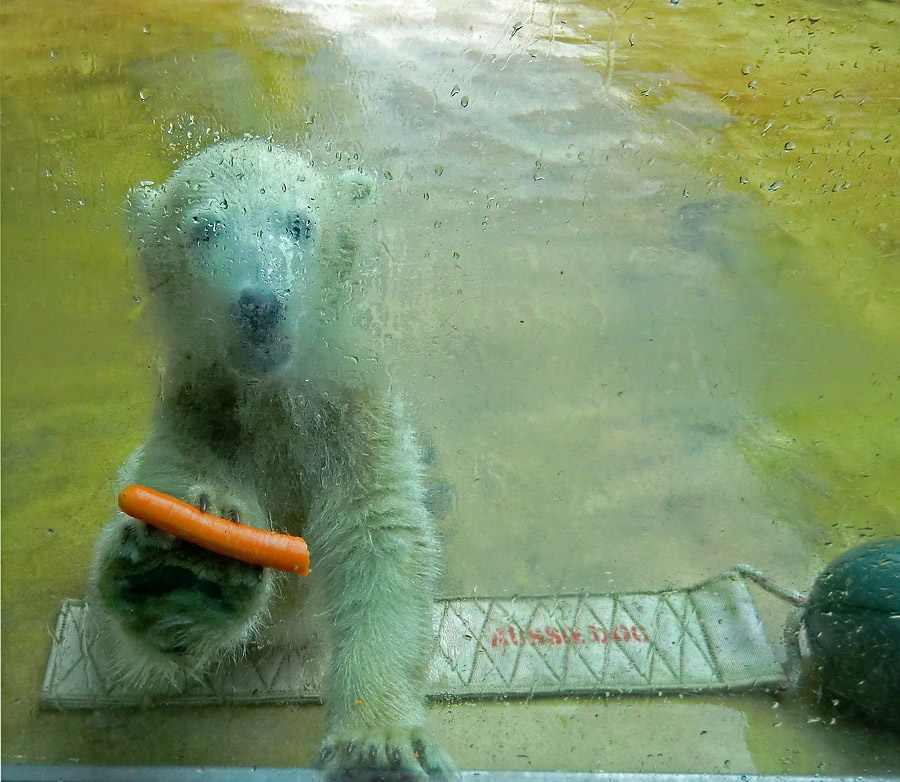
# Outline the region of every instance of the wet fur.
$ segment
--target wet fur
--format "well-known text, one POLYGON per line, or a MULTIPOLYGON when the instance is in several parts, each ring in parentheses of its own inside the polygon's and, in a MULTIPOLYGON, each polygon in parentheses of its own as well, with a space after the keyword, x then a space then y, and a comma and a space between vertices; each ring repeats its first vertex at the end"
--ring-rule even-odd
POLYGON ((161 187, 136 190, 131 199, 131 226, 166 355, 162 395, 145 441, 121 470, 120 484, 141 483, 243 523, 303 535, 309 545, 313 570, 306 581, 212 555, 117 513, 98 540, 92 578, 93 599, 115 638, 121 676, 141 686, 159 679, 182 682, 241 652, 261 629, 287 624, 291 636, 308 586, 315 600, 316 627, 331 651, 326 676, 327 731, 317 763, 332 774, 386 769, 408 777, 452 775, 450 760, 423 734, 426 667, 433 646, 431 614, 439 556, 438 542, 424 500, 421 454, 362 325, 364 274, 355 264, 366 259, 373 226, 374 183, 358 171, 324 175, 298 154, 256 139, 214 146, 186 162, 161 187))

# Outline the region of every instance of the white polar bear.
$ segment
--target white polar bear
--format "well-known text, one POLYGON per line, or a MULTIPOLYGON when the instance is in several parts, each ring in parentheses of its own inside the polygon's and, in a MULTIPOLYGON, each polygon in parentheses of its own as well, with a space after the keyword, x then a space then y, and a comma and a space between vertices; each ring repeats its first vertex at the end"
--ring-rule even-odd
MULTIPOLYGON (((366 333, 362 273, 373 231, 374 182, 357 170, 326 176, 297 153, 256 138, 212 146, 181 165, 162 186, 137 189, 131 196, 132 231, 165 351, 163 390, 149 435, 121 471, 120 484, 138 483, 171 494, 212 513, 261 528, 302 534, 309 546, 313 568, 309 583, 322 602, 317 627, 331 649, 326 677, 327 733, 316 761, 329 772, 391 770, 410 777, 453 775, 448 756, 423 735, 425 677, 433 642, 432 613, 440 547, 424 501, 421 456, 366 333)), ((228 559, 180 541, 118 513, 99 538, 92 575, 92 595, 115 634, 122 676, 140 682, 164 677, 178 680, 240 650, 269 619, 274 600, 300 579, 228 559)))

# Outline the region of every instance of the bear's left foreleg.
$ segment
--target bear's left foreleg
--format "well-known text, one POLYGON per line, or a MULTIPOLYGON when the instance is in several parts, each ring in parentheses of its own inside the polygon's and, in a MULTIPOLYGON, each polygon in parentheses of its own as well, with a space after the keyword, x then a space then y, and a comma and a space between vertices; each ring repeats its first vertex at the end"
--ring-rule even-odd
POLYGON ((326 678, 327 731, 316 763, 331 774, 347 771, 388 771, 412 778, 422 778, 427 774, 447 778, 453 775, 452 763, 442 749, 427 738, 424 731, 426 676, 434 639, 432 614, 439 553, 435 531, 422 499, 418 463, 400 458, 388 469, 366 481, 370 491, 346 497, 346 487, 325 489, 321 506, 312 509, 306 534, 320 584, 332 654, 326 678))

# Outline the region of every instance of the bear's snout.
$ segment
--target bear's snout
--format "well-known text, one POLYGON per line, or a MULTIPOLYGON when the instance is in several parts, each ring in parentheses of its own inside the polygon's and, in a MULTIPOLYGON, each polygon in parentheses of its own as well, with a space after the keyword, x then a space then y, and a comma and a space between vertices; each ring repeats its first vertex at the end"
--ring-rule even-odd
POLYGON ((280 367, 290 357, 291 347, 285 327, 286 316, 285 303, 276 291, 263 286, 248 286, 243 289, 239 295, 234 314, 238 327, 235 331, 232 357, 236 364, 253 373, 264 373, 280 367))
POLYGON ((239 297, 237 308, 237 314, 242 330, 255 341, 260 342, 268 341, 284 320, 284 306, 275 291, 260 287, 248 287, 243 290, 239 297))

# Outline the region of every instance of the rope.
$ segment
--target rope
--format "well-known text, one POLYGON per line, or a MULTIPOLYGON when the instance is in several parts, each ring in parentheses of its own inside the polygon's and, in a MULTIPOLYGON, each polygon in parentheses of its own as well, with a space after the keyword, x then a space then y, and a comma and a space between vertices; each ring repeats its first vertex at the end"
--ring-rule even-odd
POLYGON ((783 633, 783 643, 785 648, 786 660, 784 665, 786 680, 784 689, 793 689, 798 683, 802 673, 802 656, 800 648, 800 633, 806 611, 807 598, 800 592, 777 583, 761 570, 747 564, 739 564, 732 568, 733 572, 753 582, 766 591, 795 606, 786 618, 783 633))
POLYGON ((731 570, 739 574, 752 581, 765 590, 787 601, 796 606, 801 607, 806 606, 806 598, 802 593, 779 584, 773 580, 761 570, 746 564, 738 564, 731 570))

